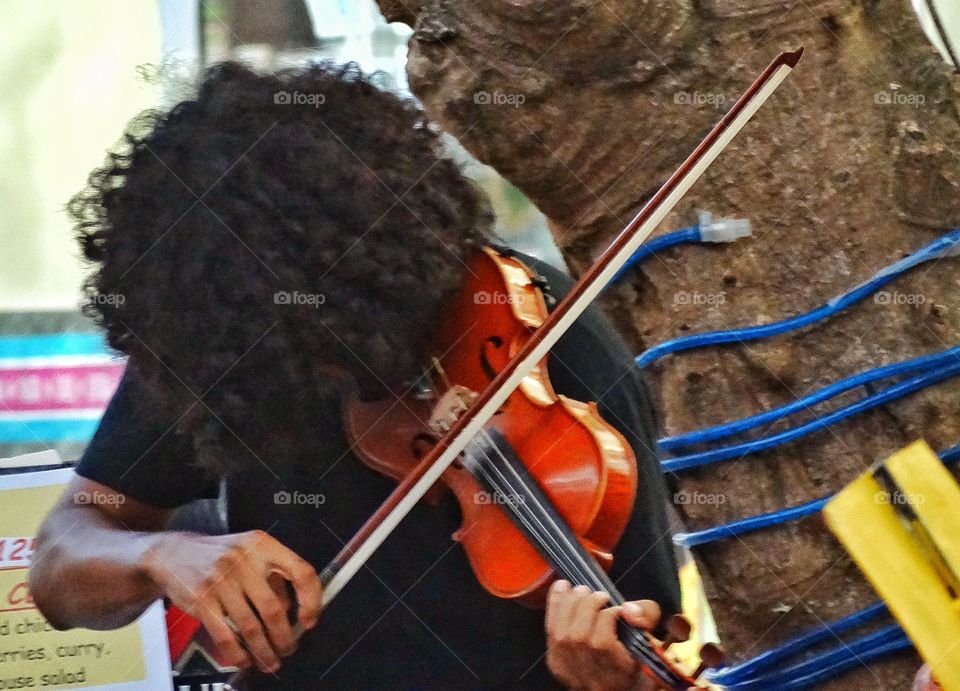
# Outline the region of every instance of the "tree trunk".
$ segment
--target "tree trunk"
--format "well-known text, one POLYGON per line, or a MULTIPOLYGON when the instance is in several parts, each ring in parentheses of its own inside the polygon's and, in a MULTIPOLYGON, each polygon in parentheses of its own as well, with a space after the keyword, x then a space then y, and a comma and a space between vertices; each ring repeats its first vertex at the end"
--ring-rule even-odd
MULTIPOLYGON (((662 226, 666 229, 690 224, 696 209, 751 218, 755 237, 728 246, 680 248, 648 261, 609 293, 605 305, 637 351, 680 334, 773 321, 811 309, 960 223, 960 134, 955 77, 923 36, 907 0, 567 0, 424 0, 415 16, 408 3, 379 0, 386 18, 414 24, 408 68, 411 86, 435 120, 527 194, 551 220, 557 241, 574 272, 582 272, 777 52, 804 44, 807 53, 794 73, 662 226)), ((903 297, 884 305, 871 300, 800 334, 669 357, 649 369, 667 435, 734 419, 781 404, 855 371, 947 348, 960 342, 960 307, 956 259, 919 267, 887 290, 903 297)), ((723 496, 723 501, 677 506, 691 530, 800 503, 839 489, 874 462, 921 436, 938 449, 960 442, 959 386, 947 383, 774 451, 670 477, 677 490, 723 496)), ((749 657, 798 632, 853 611, 876 597, 818 517, 695 551, 724 643, 736 658, 749 657)), ((847 675, 835 687, 906 689, 919 660, 901 655, 847 675)))

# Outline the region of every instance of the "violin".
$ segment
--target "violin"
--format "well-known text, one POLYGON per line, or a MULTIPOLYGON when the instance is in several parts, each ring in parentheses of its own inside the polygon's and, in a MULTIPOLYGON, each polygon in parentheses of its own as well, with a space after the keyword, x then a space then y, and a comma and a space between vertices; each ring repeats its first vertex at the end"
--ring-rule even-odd
MULTIPOLYGON (((636 457, 624 437, 601 417, 595 404, 579 402, 557 394, 549 381, 546 359, 534 367, 457 461, 444 471, 440 480, 457 498, 464 521, 452 538, 462 544, 478 582, 492 595, 542 607, 547 586, 558 577, 608 593, 614 605, 625 601, 605 572, 613 563, 612 552, 631 516, 637 487, 636 457)), ((400 482, 409 475, 476 397, 510 361, 549 315, 540 278, 514 257, 491 248, 481 248, 469 262, 464 284, 442 312, 448 316, 431 351, 441 353, 409 392, 367 403, 354 396, 344 408, 345 431, 355 454, 368 466, 400 482)), ((695 686, 695 680, 676 671, 650 633, 622 624, 619 633, 624 643, 654 679, 676 688, 695 686)), ((689 623, 674 621, 670 630, 689 629, 689 623)))
MULTIPOLYGON (((476 252, 461 291, 451 301, 435 342, 433 364, 412 389, 381 401, 350 400, 344 407, 345 428, 361 461, 399 482, 392 494, 321 573, 325 604, 330 602, 418 501, 447 488, 458 498, 464 521, 454 537, 463 545, 478 581, 492 594, 530 604, 542 603, 545 587, 558 576, 608 594, 613 605, 625 602, 603 568, 612 564, 612 551, 629 520, 637 485, 635 460, 625 439, 599 416, 596 406, 557 395, 550 384, 546 366, 549 350, 593 301, 650 234, 796 66, 803 49, 777 57, 551 312, 547 310, 539 279, 517 259, 488 247, 476 252)), ((684 635, 682 619, 668 624, 669 639, 660 642, 648 632, 619 623, 619 636, 646 676, 665 689, 708 688, 696 679, 705 668, 719 663, 719 648, 705 647, 698 670, 686 674, 667 653, 668 644, 684 635)))
MULTIPOLYGON (((610 568, 613 548, 627 526, 637 488, 636 462, 631 448, 619 432, 600 417, 596 407, 558 395, 551 386, 545 360, 533 369, 456 463, 445 470, 440 480, 458 498, 464 522, 453 538, 463 546, 480 585, 495 596, 542 606, 545 587, 555 579, 553 562, 560 560, 572 567, 575 557, 610 568), (590 556, 567 554, 576 543, 590 556), (555 522, 551 505, 564 519, 555 522), (550 502, 540 502, 544 492, 550 502)), ((478 250, 468 263, 466 277, 457 294, 444 306, 447 317, 431 349, 440 354, 410 391, 368 403, 354 395, 344 408, 344 427, 352 449, 363 463, 399 482, 410 474, 478 394, 494 379, 547 316, 547 304, 537 276, 523 263, 503 252, 487 247, 478 250)))

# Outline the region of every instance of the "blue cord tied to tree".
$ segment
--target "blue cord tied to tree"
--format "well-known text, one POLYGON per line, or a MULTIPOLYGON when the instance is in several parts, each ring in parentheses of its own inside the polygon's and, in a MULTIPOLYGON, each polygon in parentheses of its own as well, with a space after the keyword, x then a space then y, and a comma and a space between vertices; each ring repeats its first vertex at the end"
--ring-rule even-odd
POLYGON ((795 413, 803 411, 849 390, 881 380, 904 375, 926 372, 954 363, 960 362, 960 345, 944 351, 871 369, 840 380, 780 407, 731 422, 695 431, 661 439, 659 443, 660 450, 672 452, 680 448, 714 441, 736 435, 765 424, 772 423, 795 413))
POLYGON ((763 325, 696 334, 667 341, 651 348, 637 357, 636 361, 639 366, 644 367, 665 355, 707 346, 751 341, 794 331, 831 316, 862 300, 918 265, 931 260, 960 255, 960 229, 956 229, 939 238, 925 247, 881 270, 871 278, 842 295, 836 297, 814 310, 785 320, 763 325))
POLYGON ((661 465, 665 473, 689 469, 770 449, 789 442, 810 433, 827 427, 849 417, 874 408, 950 378, 960 375, 960 358, 954 355, 954 363, 909 377, 861 400, 833 411, 817 419, 778 434, 738 444, 663 460, 661 465))
POLYGON ((766 651, 743 663, 709 671, 707 677, 708 681, 725 686, 733 685, 751 680, 770 672, 789 659, 808 650, 814 646, 829 641, 888 614, 888 609, 884 603, 878 602, 870 606, 822 627, 799 635, 776 647, 766 651))
POLYGON ((842 407, 814 420, 770 436, 716 449, 664 459, 661 463, 664 472, 676 472, 744 456, 773 448, 793 441, 805 435, 825 428, 847 418, 883 405, 943 381, 960 375, 960 355, 951 352, 945 364, 904 379, 861 400, 842 407))
POLYGON ((668 248, 683 244, 722 243, 729 243, 741 238, 750 236, 752 232, 750 221, 746 219, 730 218, 715 219, 708 212, 700 211, 697 225, 684 228, 655 238, 643 244, 628 260, 612 279, 611 284, 617 281, 634 267, 638 263, 668 248))
MULTIPOLYGON (((833 495, 828 495, 793 507, 734 521, 698 531, 682 533, 676 533, 673 537, 673 542, 679 546, 690 548, 733 537, 800 519, 820 512, 833 495)), ((942 462, 947 465, 960 464, 960 444, 942 451, 939 455, 942 462)))
MULTIPOLYGON (((661 448, 669 451, 730 437, 816 405, 846 391, 878 381, 903 376, 901 380, 858 401, 798 427, 771 436, 726 447, 665 460, 662 465, 666 472, 694 467, 771 448, 960 374, 960 346, 933 354, 872 369, 844 379, 779 408, 725 424, 661 440, 661 448)), ((896 623, 835 645, 790 665, 790 661, 825 641, 888 613, 883 603, 877 603, 821 629, 812 630, 740 664, 707 673, 708 681, 741 691, 759 691, 763 689, 807 689, 864 663, 913 646, 910 640, 896 623)), ((960 255, 960 228, 945 235, 911 255, 886 267, 868 280, 810 312, 772 324, 695 335, 662 343, 636 358, 641 367, 667 354, 704 346, 752 340, 796 330, 837 313, 858 302, 923 262, 960 255)), ((674 542, 688 548, 798 519, 821 511, 831 497, 825 497, 794 507, 695 532, 675 535, 674 542)), ((660 238, 663 244, 633 258, 634 262, 672 244, 696 241, 688 229, 660 238)), ((960 444, 940 454, 944 463, 956 463, 960 458, 960 444)))
POLYGON ((848 642, 842 642, 808 659, 785 668, 776 669, 766 673, 736 681, 723 676, 723 669, 715 675, 706 677, 709 682, 718 684, 731 691, 766 691, 773 689, 780 691, 808 689, 873 660, 885 657, 893 653, 914 647, 904 631, 896 624, 890 624, 874 632, 862 635, 848 642))

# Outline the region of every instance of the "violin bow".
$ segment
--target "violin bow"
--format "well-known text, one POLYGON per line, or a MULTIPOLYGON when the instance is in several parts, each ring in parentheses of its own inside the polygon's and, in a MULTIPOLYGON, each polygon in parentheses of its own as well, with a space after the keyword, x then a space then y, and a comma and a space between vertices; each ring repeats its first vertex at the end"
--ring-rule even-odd
POLYGON ((323 571, 320 578, 324 586, 323 605, 328 605, 473 439, 575 321, 599 295, 616 274, 740 131, 746 125, 797 65, 803 52, 802 48, 792 52, 784 52, 772 61, 698 146, 620 233, 598 260, 590 267, 504 368, 454 423, 446 434, 425 456, 413 472, 404 479, 323 571))

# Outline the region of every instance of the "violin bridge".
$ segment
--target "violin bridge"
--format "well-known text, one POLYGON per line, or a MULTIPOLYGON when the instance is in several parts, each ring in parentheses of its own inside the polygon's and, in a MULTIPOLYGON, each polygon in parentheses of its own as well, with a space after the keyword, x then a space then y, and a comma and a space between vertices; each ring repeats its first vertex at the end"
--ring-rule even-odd
POLYGON ((960 519, 956 510, 960 503, 960 486, 927 444, 921 441, 912 444, 857 478, 826 505, 823 512, 827 524, 883 599, 930 666, 940 685, 948 691, 960 691, 960 623, 960 519))
POLYGON ((477 393, 464 386, 456 385, 447 388, 434 405, 428 424, 429 428, 435 433, 441 436, 449 430, 457 419, 469 406, 472 401, 477 397, 477 393))

